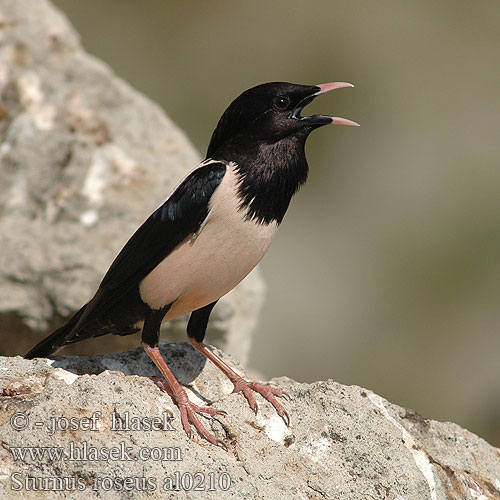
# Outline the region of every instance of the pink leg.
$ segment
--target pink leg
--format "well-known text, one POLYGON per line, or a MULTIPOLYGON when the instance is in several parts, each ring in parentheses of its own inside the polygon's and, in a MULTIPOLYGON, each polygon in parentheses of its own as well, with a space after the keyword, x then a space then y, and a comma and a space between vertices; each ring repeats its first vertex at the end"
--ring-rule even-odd
POLYGON ((211 443, 226 448, 226 446, 207 430, 198 419, 196 413, 206 413, 212 415, 226 414, 221 410, 217 410, 212 408, 200 407, 189 401, 186 391, 177 380, 167 365, 160 352, 158 347, 152 347, 145 343, 143 344, 145 351, 155 364, 165 379, 154 377, 156 383, 170 395, 175 403, 178 407, 180 412, 182 426, 188 437, 191 437, 191 423, 197 430, 197 431, 211 443))
POLYGON ((260 393, 265 399, 271 403, 288 427, 290 424, 290 419, 288 414, 282 405, 277 401, 276 397, 288 396, 283 390, 272 387, 268 385, 256 382, 248 382, 240 376, 233 370, 222 360, 209 349, 203 342, 199 342, 192 337, 188 337, 193 347, 203 354, 215 364, 230 380, 234 386, 233 393, 242 392, 252 409, 257 413, 258 407, 252 391, 260 393))

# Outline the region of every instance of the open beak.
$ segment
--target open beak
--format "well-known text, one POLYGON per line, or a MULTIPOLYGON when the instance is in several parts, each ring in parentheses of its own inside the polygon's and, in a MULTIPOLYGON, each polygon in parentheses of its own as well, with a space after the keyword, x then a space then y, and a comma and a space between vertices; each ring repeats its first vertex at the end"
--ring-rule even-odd
POLYGON ((355 126, 359 126, 359 124, 353 121, 343 118, 324 115, 315 115, 303 117, 301 115, 301 110, 317 96, 336 89, 354 87, 354 84, 343 82, 331 82, 329 83, 321 84, 314 86, 320 90, 318 90, 307 97, 300 102, 293 112, 292 117, 297 119, 306 120, 311 123, 320 126, 320 125, 333 124, 355 126))

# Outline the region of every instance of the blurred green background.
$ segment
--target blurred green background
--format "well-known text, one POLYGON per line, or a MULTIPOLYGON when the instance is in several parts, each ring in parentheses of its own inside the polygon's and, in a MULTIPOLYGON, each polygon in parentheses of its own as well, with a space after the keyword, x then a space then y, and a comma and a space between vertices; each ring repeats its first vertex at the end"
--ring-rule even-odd
POLYGON ((294 199, 278 237, 261 265, 269 293, 251 356, 251 366, 269 377, 285 374, 302 382, 329 378, 366 387, 401 405, 413 408, 426 417, 455 421, 500 446, 500 193, 500 1, 424 0, 417 2, 398 0, 234 1, 96 0, 56 0, 79 31, 85 48, 108 63, 119 75, 162 106, 170 117, 185 131, 203 155, 219 115, 236 95, 257 83, 279 80, 313 84, 337 80, 353 82, 357 88, 330 93, 309 106, 308 112, 332 113, 361 122, 361 128, 324 127, 308 140, 309 182, 294 199))

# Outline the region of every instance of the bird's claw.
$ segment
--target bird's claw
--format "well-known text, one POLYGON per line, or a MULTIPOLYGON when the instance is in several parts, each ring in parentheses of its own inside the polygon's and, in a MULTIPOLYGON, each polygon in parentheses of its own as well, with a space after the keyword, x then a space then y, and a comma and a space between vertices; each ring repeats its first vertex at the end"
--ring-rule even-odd
POLYGON ((224 451, 228 452, 228 448, 225 443, 219 440, 217 440, 217 446, 221 447, 224 451))
POLYGON ((241 378, 233 382, 234 386, 233 393, 242 392, 253 411, 257 414, 258 406, 252 391, 254 391, 260 394, 268 401, 272 404, 279 416, 283 419, 284 423, 288 426, 290 425, 290 417, 282 405, 276 398, 279 397, 284 397, 290 399, 289 395, 284 391, 259 382, 249 382, 241 378))
POLYGON ((289 401, 291 401, 291 397, 287 392, 283 391, 282 390, 282 394, 281 396, 284 400, 289 401))
POLYGON ((287 412, 285 411, 283 415, 281 415, 281 417, 287 427, 291 426, 290 425, 290 418, 287 412))
POLYGON ((184 389, 181 388, 174 391, 163 378, 156 376, 152 378, 156 385, 169 394, 179 409, 182 426, 188 438, 192 438, 192 432, 191 425, 193 425, 201 436, 208 440, 210 443, 221 447, 227 451, 227 447, 223 442, 219 440, 205 428, 198 418, 196 414, 207 414, 212 416, 219 415, 224 416, 228 414, 224 411, 208 407, 202 407, 190 402, 184 389))
POLYGON ((206 407, 201 407, 188 401, 186 402, 175 401, 178 407, 180 412, 182 427, 190 439, 191 437, 191 424, 195 427, 199 434, 213 444, 228 449, 225 445, 206 429, 204 425, 201 423, 196 414, 205 413, 213 416, 216 415, 225 415, 224 411, 206 407))

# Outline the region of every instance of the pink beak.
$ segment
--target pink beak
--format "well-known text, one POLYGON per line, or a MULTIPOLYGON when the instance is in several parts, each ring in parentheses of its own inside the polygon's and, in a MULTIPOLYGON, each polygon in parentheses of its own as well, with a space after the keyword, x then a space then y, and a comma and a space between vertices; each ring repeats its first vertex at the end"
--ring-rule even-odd
MULTIPOLYGON (((351 83, 343 82, 331 82, 328 83, 316 85, 320 90, 313 95, 317 96, 335 89, 346 88, 351 88, 355 86, 351 83)), ((331 117, 331 123, 333 124, 355 126, 360 126, 358 123, 344 118, 338 117, 331 117)))

